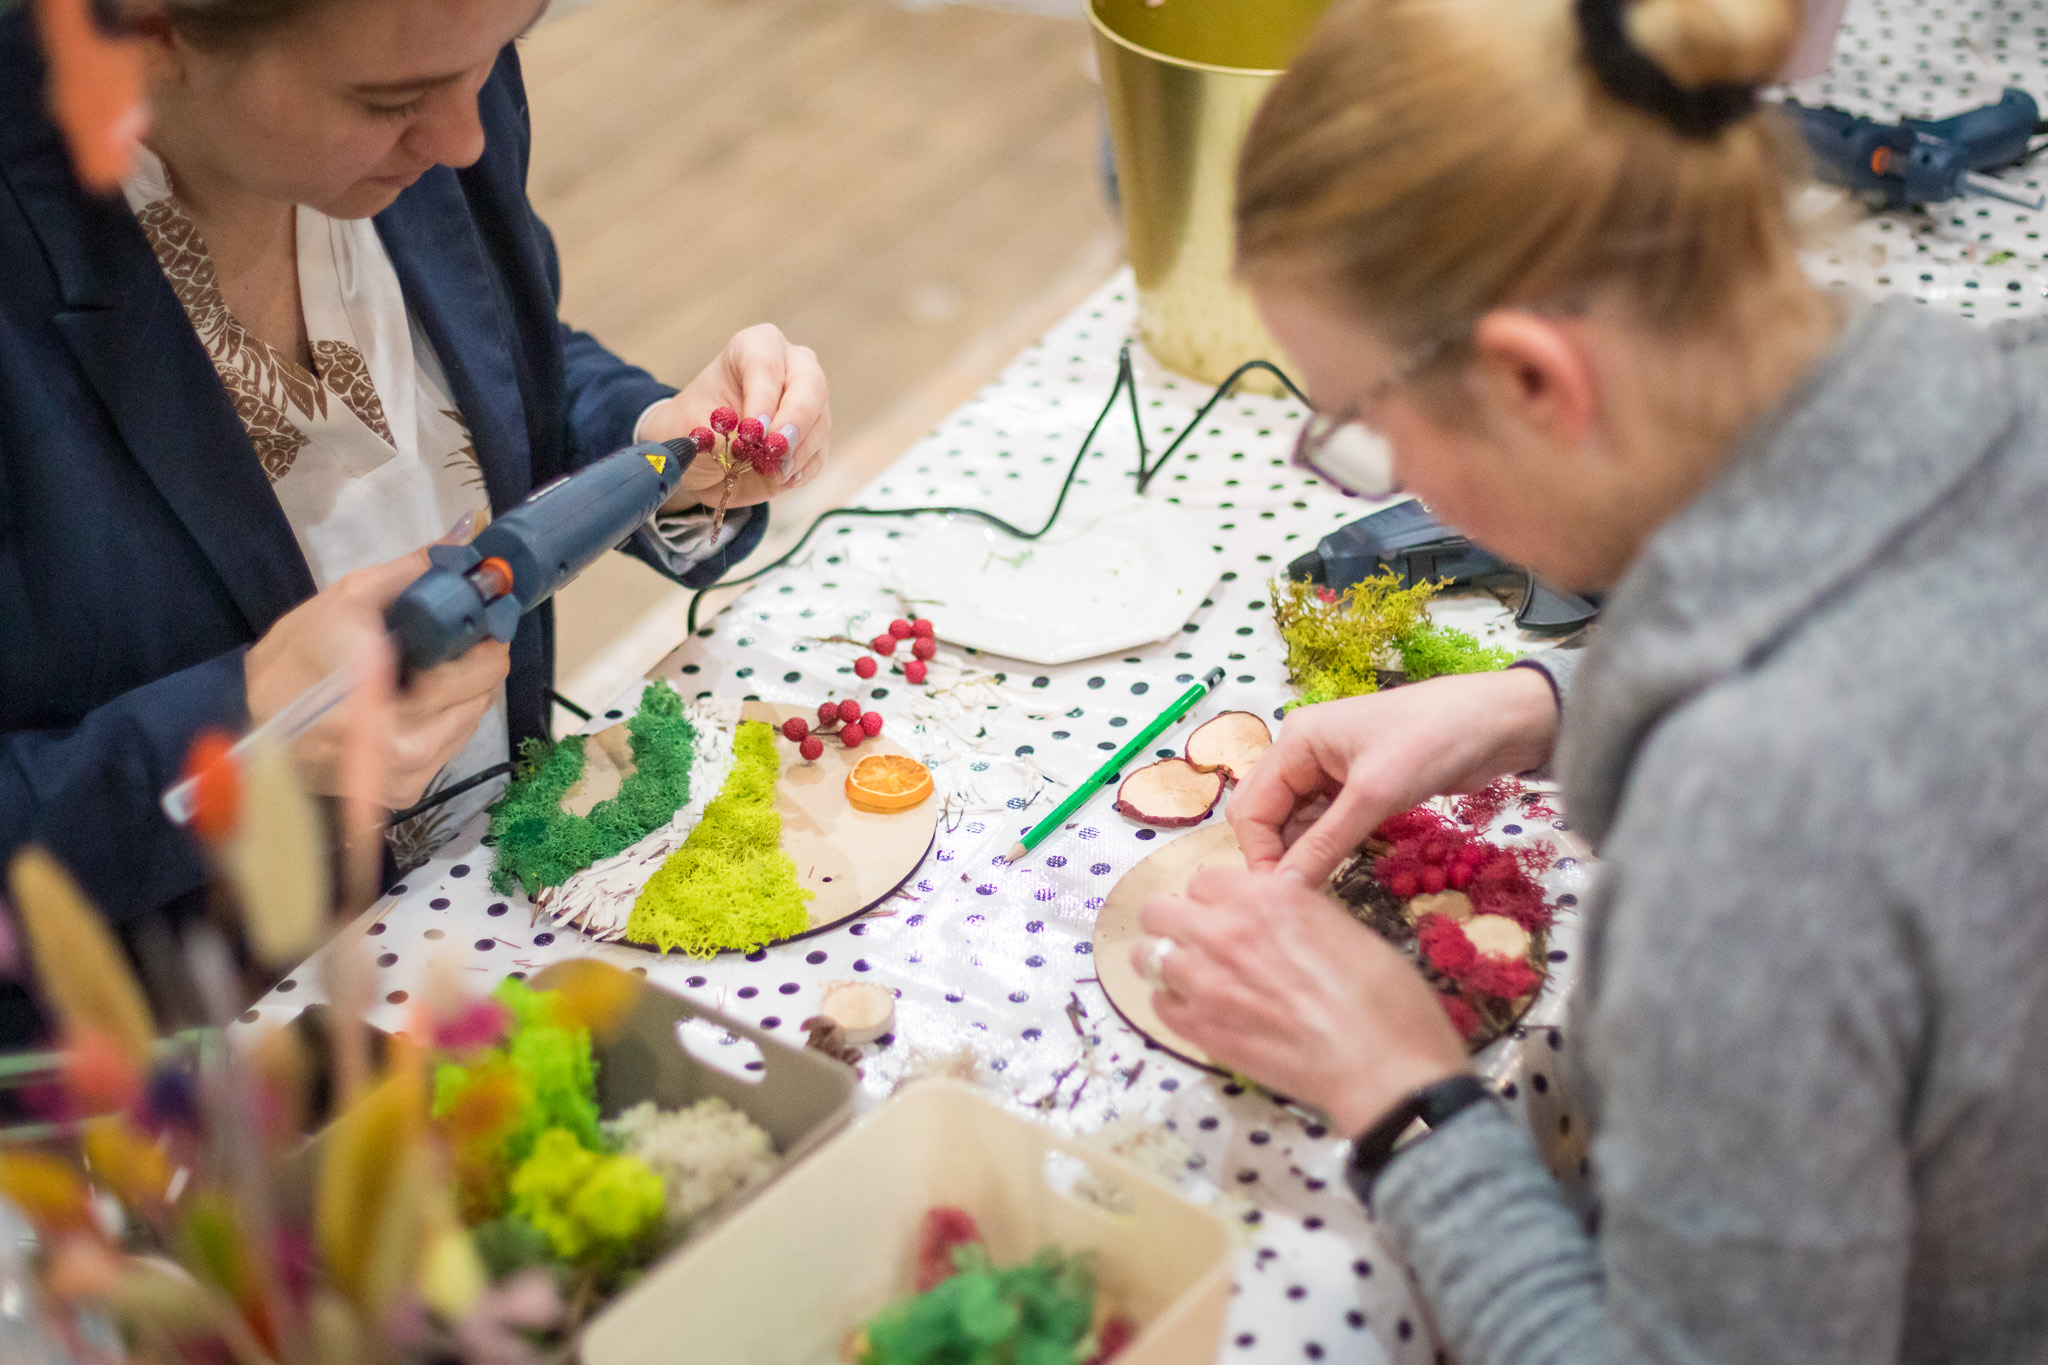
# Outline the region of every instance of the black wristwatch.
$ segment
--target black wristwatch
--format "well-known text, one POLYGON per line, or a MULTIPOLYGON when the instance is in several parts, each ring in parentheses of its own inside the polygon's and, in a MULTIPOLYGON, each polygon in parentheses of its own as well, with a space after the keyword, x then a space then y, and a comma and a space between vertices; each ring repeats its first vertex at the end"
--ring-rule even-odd
POLYGON ((1372 1185, 1396 1154, 1427 1135, 1470 1106, 1493 1096, 1492 1089, 1475 1075, 1460 1073, 1414 1091, 1355 1141, 1346 1176, 1352 1191, 1370 1213, 1372 1185))

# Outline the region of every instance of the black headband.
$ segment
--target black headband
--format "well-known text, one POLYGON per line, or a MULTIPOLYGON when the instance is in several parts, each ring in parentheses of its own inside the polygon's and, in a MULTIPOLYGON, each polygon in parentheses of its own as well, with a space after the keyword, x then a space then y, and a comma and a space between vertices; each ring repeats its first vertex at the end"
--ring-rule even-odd
POLYGON ((1682 86, 1629 40, 1623 16, 1630 0, 1576 0, 1576 17, 1581 30, 1586 56, 1603 88, 1615 98, 1653 114, 1685 137, 1706 138, 1747 116, 1755 107, 1755 91, 1748 85, 1720 82, 1692 89, 1682 86))

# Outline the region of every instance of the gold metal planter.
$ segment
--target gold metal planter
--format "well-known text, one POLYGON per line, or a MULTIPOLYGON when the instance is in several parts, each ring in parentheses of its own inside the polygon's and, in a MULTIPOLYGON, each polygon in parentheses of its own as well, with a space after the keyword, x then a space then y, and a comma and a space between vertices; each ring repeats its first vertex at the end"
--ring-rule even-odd
POLYGON ((1325 7, 1327 0, 1089 0, 1115 152, 1128 247, 1139 293, 1139 336, 1158 361, 1179 372, 1215 384, 1243 361, 1260 357, 1286 365, 1243 289, 1231 278, 1235 165, 1243 137, 1258 104, 1325 7))

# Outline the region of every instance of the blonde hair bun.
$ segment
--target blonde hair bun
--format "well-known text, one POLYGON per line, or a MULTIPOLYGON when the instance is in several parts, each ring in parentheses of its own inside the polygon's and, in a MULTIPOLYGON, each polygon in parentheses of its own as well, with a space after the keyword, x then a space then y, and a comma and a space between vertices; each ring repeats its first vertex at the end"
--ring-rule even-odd
POLYGON ((1612 286, 1650 326, 1717 327, 1747 295, 1749 282, 1796 269, 1796 249, 1784 203, 1789 182, 1804 168, 1797 128, 1755 105, 1754 88, 1773 73, 1794 39, 1797 0, 1486 0, 1333 0, 1310 39, 1264 101, 1245 139, 1237 177, 1238 266, 1249 282, 1305 282, 1404 345, 1457 336, 1487 310, 1521 301, 1554 302, 1612 286))
POLYGON ((1626 11, 1625 24, 1631 43, 1681 86, 1692 89, 1720 83, 1754 86, 1770 83, 1789 58, 1799 33, 1801 15, 1798 0, 1639 0, 1626 11))

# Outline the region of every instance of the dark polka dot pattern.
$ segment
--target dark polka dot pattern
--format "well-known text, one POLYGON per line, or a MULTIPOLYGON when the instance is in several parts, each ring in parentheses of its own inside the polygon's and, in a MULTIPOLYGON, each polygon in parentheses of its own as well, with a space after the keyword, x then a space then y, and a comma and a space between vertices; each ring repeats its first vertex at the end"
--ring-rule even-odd
MULTIPOLYGON (((986 1093, 1084 1134, 1121 1115, 1168 1127, 1188 1149, 1175 1165, 1246 1233, 1227 1330, 1233 1359, 1427 1362, 1429 1342, 1398 1339, 1393 1324, 1423 1320, 1402 1277, 1369 1271, 1390 1255, 1342 1181, 1345 1143, 1267 1097, 1192 1067, 1149 1045, 1111 1010, 1097 981, 1089 932, 1110 888, 1143 857, 1180 835, 1126 821, 1103 792, 1041 847, 1012 867, 997 857, 1049 807, 1039 773, 1063 785, 1086 775, 1195 678, 1222 663, 1230 674, 1188 720, 1146 747, 1156 756, 1176 755, 1195 723, 1225 709, 1273 715, 1290 695, 1265 583, 1281 566, 1362 510, 1285 467, 1286 448, 1303 415, 1296 404, 1246 397, 1222 403, 1156 486, 1200 526, 1238 525, 1216 537, 1219 574, 1185 632, 1121 655, 1040 669, 942 647, 933 680, 958 678, 959 666, 1006 674, 997 708, 975 713, 986 734, 961 774, 988 783, 986 805, 943 820, 934 851, 910 883, 863 920, 799 942, 699 961, 592 943, 490 888, 491 851, 468 829, 378 905, 380 1026, 401 1026, 405 1004, 436 956, 470 969, 479 986, 589 954, 646 972, 649 979, 789 1039, 829 981, 860 977, 898 992, 897 1033, 862 1050, 868 1100, 885 1097, 915 1056, 971 1051, 986 1093)), ((1007 505, 1051 490, 1105 391, 1132 314, 1128 292, 1112 285, 883 475, 872 495, 884 501, 1007 505), (996 497, 987 475, 1002 448, 1042 464, 996 497)), ((818 641, 833 632, 864 640, 901 612, 875 566, 916 546, 914 531, 893 544, 877 525, 853 524, 835 542, 842 563, 776 574, 685 643, 688 695, 759 695, 797 704, 850 694, 853 649, 818 641)), ((901 685, 899 660, 868 694, 897 739, 916 751, 930 689, 901 685)), ((1182 425, 1207 389, 1146 369, 1148 440, 1182 425)), ((299 970, 296 989, 267 997, 257 1013, 283 1017, 319 992, 317 972, 299 970)), ((1097 454, 1074 493, 1076 510, 1100 495, 1121 455, 1097 454)), ((1536 1131, 1557 1134, 1562 1096, 1553 1084, 1529 1116, 1536 1131)), ((1488 1060, 1489 1075, 1521 1075, 1505 1043, 1488 1060)), ((1553 946, 1577 958, 1569 915, 1553 946)), ((614 700, 613 719, 631 712, 638 687, 614 700)))

